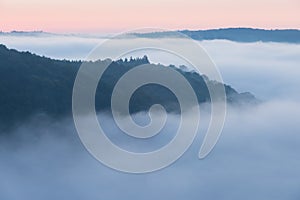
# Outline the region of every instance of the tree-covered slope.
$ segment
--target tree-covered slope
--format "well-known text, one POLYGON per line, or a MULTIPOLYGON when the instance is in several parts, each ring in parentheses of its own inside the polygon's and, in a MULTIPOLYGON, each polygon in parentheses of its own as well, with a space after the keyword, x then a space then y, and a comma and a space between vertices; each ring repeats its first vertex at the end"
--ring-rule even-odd
MULTIPOLYGON (((82 62, 78 61, 55 60, 48 58, 35 55, 28 52, 19 52, 15 50, 7 49, 4 45, 0 45, 0 126, 6 127, 27 119, 36 114, 42 113, 54 118, 59 118, 71 114, 72 98, 72 91, 77 72, 82 62)), ((96 94, 96 107, 97 111, 110 110, 111 93, 116 83, 124 73, 136 66, 143 64, 149 63, 147 57, 135 59, 114 61, 110 65, 101 78, 96 94)), ((161 86, 152 84, 143 86, 136 91, 132 97, 130 103, 130 112, 137 112, 147 110, 152 104, 157 103, 164 105, 168 112, 178 112, 179 106, 174 94, 167 89, 161 86)), ((187 78, 197 95, 199 103, 209 102, 209 94, 204 79, 204 77, 194 72, 183 71, 173 66, 167 66, 173 68, 187 78)), ((251 102, 255 101, 255 97, 249 93, 244 93, 240 94, 229 86, 225 85, 228 102, 251 102)), ((105 61, 88 62, 95 65, 105 61)), ((155 65, 155 67, 167 67, 163 66, 155 65)), ((217 82, 213 84, 222 84, 217 82)))

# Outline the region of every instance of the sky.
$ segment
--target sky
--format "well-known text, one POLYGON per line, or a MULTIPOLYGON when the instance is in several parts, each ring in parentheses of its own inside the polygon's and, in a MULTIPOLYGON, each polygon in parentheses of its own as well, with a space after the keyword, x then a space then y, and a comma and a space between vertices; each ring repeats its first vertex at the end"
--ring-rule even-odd
POLYGON ((204 29, 234 27, 250 27, 272 29, 278 29, 293 28, 300 29, 300 13, 299 15, 300 4, 300 0, 243 0, 238 1, 228 0, 128 0, 124 1, 118 0, 111 0, 107 1, 99 0, 79 0, 75 1, 69 0, 47 0, 43 1, 37 0, 0 0, 0 31, 6 31, 19 30, 26 31, 39 30, 51 32, 68 33, 95 33, 112 33, 146 27, 151 27, 175 30, 182 29, 204 29))

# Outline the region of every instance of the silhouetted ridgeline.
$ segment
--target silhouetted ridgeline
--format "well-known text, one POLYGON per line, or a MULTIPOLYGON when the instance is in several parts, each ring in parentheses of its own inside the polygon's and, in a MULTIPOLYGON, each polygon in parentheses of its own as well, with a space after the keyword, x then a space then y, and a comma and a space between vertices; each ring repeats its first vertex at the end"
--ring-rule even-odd
MULTIPOLYGON (((254 29, 250 28, 227 28, 223 29, 218 29, 202 30, 192 31, 188 30, 178 31, 196 40, 208 40, 221 39, 234 41, 239 42, 256 42, 260 41, 265 42, 275 42, 296 43, 300 43, 300 30, 293 29, 277 30, 254 29)), ((140 34, 140 33, 135 34, 136 36, 141 37, 154 38, 178 36, 178 34, 174 34, 171 30, 170 32, 162 32, 144 33, 140 34)))
MULTIPOLYGON (((300 43, 300 30, 294 29, 280 29, 268 30, 264 29, 244 28, 224 28, 220 29, 196 30, 195 31, 189 30, 184 30, 178 31, 196 40, 213 40, 217 39, 234 41, 239 42, 260 42, 258 41, 267 42, 273 42, 296 43, 300 43)), ((55 36, 62 36, 62 34, 51 33, 40 31, 31 31, 29 32, 23 31, 1 32, 0 30, 0 35, 9 36, 28 36, 32 37, 55 36)), ((171 31, 167 31, 163 32, 137 33, 130 34, 138 37, 155 38, 178 37, 178 33, 171 31)), ((102 38, 104 36, 77 34, 63 34, 63 36, 73 36, 102 38)))
MULTIPOLYGON (((0 126, 7 127, 27 119, 36 114, 42 113, 54 118, 59 118, 71 114, 72 96, 72 90, 76 74, 82 62, 78 61, 56 60, 44 57, 38 56, 28 52, 19 52, 15 50, 7 49, 4 45, 0 45, 0 110, 0 126)), ((142 58, 126 60, 121 60, 113 62, 105 72, 101 80, 96 93, 96 107, 97 111, 110 111, 110 98, 114 86, 121 76, 129 70, 137 65, 149 63, 147 56, 142 58)), ((152 104, 157 103, 164 105, 168 112, 177 112, 179 107, 175 96, 167 89, 161 86, 152 84, 141 87, 136 91, 131 99, 130 106, 130 112, 135 112, 147 110, 152 104)), ((209 102, 209 94, 205 84, 204 77, 194 72, 188 72, 184 71, 169 65, 186 77, 196 92, 199 102, 209 102)), ((237 103, 250 102, 256 102, 255 97, 249 93, 244 93, 240 94, 229 86, 225 85, 228 101, 237 103)), ((89 64, 96 65, 106 61, 97 61, 95 62, 89 62, 89 64)), ((222 84, 210 80, 209 83, 217 85, 222 84)), ((164 67, 166 66, 156 65, 153 67, 164 67)))

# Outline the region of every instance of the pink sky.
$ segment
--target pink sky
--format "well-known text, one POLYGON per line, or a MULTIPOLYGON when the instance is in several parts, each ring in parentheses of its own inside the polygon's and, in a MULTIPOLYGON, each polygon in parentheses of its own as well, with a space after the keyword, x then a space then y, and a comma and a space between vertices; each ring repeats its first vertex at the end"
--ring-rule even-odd
POLYGON ((293 28, 300 29, 300 0, 197 0, 96 0, 26 0, 0 0, 0 30, 4 31, 19 30, 27 31, 36 30, 40 30, 52 32, 114 32, 146 27, 152 27, 170 29, 204 29, 228 27, 251 27, 273 29, 293 28))

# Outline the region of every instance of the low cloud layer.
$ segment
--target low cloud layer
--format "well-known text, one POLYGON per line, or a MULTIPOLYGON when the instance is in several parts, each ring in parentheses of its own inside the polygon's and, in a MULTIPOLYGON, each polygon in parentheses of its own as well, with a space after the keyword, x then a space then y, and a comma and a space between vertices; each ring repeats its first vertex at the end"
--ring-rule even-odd
MULTIPOLYGON (((299 158, 300 144, 299 126, 300 108, 299 102, 284 101, 265 103, 256 107, 241 110, 237 108, 229 108, 226 123, 220 139, 212 153, 206 159, 198 160, 198 151, 203 140, 205 125, 201 126, 198 136, 188 151, 179 160, 169 167, 153 173, 137 175, 118 172, 106 167, 95 159, 88 153, 80 142, 71 120, 66 120, 62 122, 49 122, 39 125, 35 122, 27 124, 10 133, 10 137, 1 138, 0 157, 1 161, 0 170, 0 199, 51 199, 55 198, 74 199, 163 199, 202 199, 217 199, 299 199, 300 195, 299 190, 300 162, 299 158)), ((114 142, 124 148, 133 148, 129 150, 137 150, 139 145, 132 145, 132 141, 114 137, 114 142)), ((107 130, 114 135, 122 134, 113 124, 112 118, 105 118, 106 127, 111 127, 107 130)), ((163 131, 161 136, 172 135, 172 122, 177 117, 173 115, 168 117, 172 120, 163 131)), ((157 148, 157 144, 149 142, 145 149, 157 148)), ((204 111, 202 115, 202 121, 207 122, 207 116, 204 111)), ((169 137, 162 137, 162 141, 168 141, 169 137)), ((143 120, 142 116, 135 116, 143 120)))

